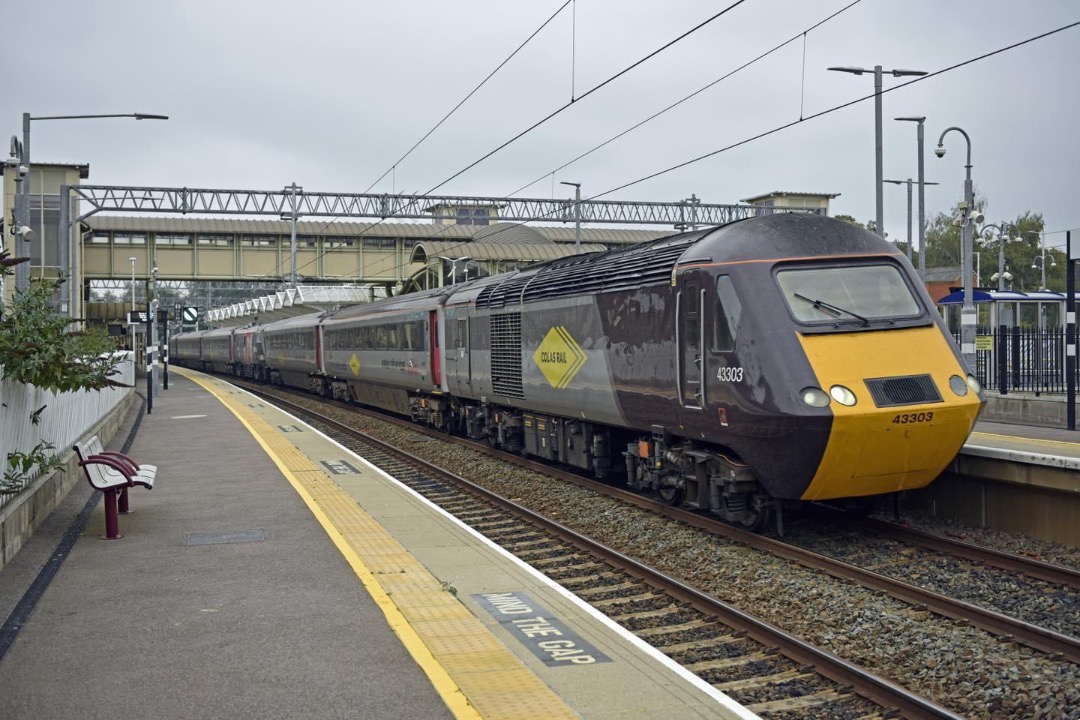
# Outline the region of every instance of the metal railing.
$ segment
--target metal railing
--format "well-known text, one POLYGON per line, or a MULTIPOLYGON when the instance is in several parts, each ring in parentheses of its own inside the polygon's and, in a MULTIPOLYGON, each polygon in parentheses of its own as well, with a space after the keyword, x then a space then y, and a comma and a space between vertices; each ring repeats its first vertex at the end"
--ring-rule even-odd
MULTIPOLYGON (((1003 395, 1012 392, 1043 394, 1065 394, 1067 390, 1065 351, 1065 331, 1060 329, 1050 330, 1046 329, 1000 326, 996 328, 978 328, 976 343, 976 366, 974 374, 984 387, 1003 395)), ((959 335, 954 335, 955 340, 959 346, 959 335)))

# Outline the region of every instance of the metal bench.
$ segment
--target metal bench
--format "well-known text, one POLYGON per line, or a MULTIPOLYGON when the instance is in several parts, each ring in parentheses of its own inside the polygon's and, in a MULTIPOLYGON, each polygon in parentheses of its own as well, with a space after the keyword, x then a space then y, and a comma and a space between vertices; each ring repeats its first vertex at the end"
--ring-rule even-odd
POLYGON ((84 443, 74 443, 74 449, 88 481, 94 489, 102 492, 105 500, 106 539, 116 539, 121 538, 118 527, 118 512, 129 513, 127 489, 139 485, 152 490, 156 475, 157 467, 149 465, 140 465, 127 455, 113 451, 103 451, 99 438, 95 436, 84 443))
POLYGON ((151 485, 157 470, 157 466, 148 464, 139 464, 134 459, 129 456, 117 451, 109 451, 104 449, 100 441, 99 437, 95 435, 90 438, 86 443, 86 449, 93 455, 99 455, 116 458, 122 460, 136 471, 149 476, 151 485))

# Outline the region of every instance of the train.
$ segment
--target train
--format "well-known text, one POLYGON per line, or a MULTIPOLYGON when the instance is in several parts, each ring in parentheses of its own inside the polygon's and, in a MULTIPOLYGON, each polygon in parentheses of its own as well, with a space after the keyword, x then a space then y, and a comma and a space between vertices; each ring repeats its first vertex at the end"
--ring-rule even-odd
POLYGON ((572 256, 440 288, 264 324, 180 334, 171 339, 171 362, 293 387, 407 416, 415 422, 521 454, 567 465, 679 504, 714 513, 734 524, 758 530, 787 503, 823 500, 857 508, 882 495, 925 487, 943 471, 967 439, 986 400, 983 390, 963 360, 911 264, 893 244, 855 225, 824 216, 780 212, 661 238, 634 247, 572 256))

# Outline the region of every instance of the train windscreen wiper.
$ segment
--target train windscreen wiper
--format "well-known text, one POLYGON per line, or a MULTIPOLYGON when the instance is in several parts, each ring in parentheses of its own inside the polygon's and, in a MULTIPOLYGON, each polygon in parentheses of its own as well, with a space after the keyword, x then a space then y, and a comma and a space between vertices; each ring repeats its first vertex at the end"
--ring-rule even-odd
POLYGON ((844 308, 827 303, 819 299, 812 299, 795 292, 793 296, 813 305, 817 309, 822 309, 826 311, 834 317, 839 317, 843 313, 862 321, 864 326, 869 325, 869 320, 865 317, 844 308))

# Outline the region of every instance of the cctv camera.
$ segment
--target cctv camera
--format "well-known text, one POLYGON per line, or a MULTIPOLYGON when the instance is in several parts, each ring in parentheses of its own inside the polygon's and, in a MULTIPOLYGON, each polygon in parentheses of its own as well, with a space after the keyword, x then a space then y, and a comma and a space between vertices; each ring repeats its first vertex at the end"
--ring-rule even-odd
POLYGON ((16 229, 16 234, 18 234, 23 240, 28 242, 32 240, 34 235, 34 231, 29 227, 24 225, 20 226, 16 229))
POLYGON ((940 145, 935 148, 934 152, 936 156, 940 158, 945 156, 946 151, 943 146, 940 145))
POLYGON ((977 225, 981 225, 984 221, 985 217, 983 213, 977 210, 975 210, 970 214, 969 219, 973 224, 977 225))
POLYGON ((19 164, 16 171, 21 179, 27 175, 29 171, 28 167, 24 164, 19 164))

